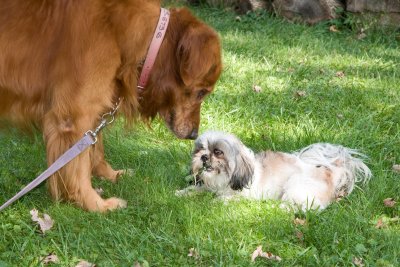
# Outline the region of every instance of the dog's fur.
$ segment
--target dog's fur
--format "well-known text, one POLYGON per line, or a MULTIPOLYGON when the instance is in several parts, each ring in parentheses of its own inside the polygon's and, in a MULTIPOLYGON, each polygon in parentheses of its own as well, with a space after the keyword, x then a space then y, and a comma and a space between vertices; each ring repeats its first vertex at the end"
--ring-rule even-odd
POLYGON ((280 152, 267 151, 255 154, 233 135, 220 132, 209 131, 200 136, 195 142, 192 164, 192 173, 196 176, 197 184, 177 192, 177 195, 186 195, 193 191, 205 190, 212 191, 222 198, 230 198, 237 195, 254 199, 276 199, 286 201, 304 210, 309 209, 324 209, 335 200, 351 193, 357 181, 367 182, 371 176, 371 172, 361 159, 364 156, 355 150, 338 145, 323 143, 313 144, 296 152, 291 154, 280 152))
MULTIPOLYGON (((120 109, 130 123, 136 118, 152 120, 158 113, 177 137, 195 139, 197 135, 200 117, 200 108, 203 98, 212 91, 221 71, 220 43, 216 32, 198 20, 186 9, 171 9, 170 23, 145 91, 139 96, 136 88, 138 75, 154 32, 160 13, 160 1, 152 0, 0 0, 0 117, 2 126, 9 122, 24 126, 35 125, 42 130, 47 150, 48 165, 53 162, 88 130, 96 127, 102 114, 109 111, 119 97, 124 98, 120 109)), ((114 171, 105 160, 101 135, 98 143, 51 177, 48 184, 52 197, 57 200, 67 200, 91 211, 104 211, 126 206, 126 201, 117 198, 102 199, 91 186, 91 174, 115 181, 122 171, 114 171)))

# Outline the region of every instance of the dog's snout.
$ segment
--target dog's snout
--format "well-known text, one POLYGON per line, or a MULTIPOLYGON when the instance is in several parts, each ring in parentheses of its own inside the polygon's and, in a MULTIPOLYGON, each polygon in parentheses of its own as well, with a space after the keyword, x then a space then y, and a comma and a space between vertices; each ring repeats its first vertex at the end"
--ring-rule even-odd
POLYGON ((198 136, 198 129, 193 129, 193 130, 189 135, 187 138, 193 140, 197 138, 198 136))
POLYGON ((208 155, 204 154, 201 156, 201 159, 204 163, 209 159, 208 155))

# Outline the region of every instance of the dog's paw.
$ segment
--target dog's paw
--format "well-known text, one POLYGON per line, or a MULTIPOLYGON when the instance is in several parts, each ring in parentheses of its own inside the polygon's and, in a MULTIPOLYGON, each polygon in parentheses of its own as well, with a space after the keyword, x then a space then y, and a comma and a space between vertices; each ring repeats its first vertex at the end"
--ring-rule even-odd
POLYGON ((119 176, 134 176, 135 173, 134 169, 129 168, 127 169, 117 171, 119 172, 119 176))
POLYGON ((175 196, 180 197, 187 196, 191 196, 197 193, 205 191, 205 189, 203 187, 194 185, 192 185, 180 190, 176 190, 175 192, 175 196))
POLYGON ((182 190, 176 190, 175 192, 175 196, 180 197, 186 196, 187 195, 187 191, 184 189, 182 190))
POLYGON ((107 211, 111 211, 116 209, 125 208, 127 207, 127 201, 124 200, 119 198, 113 197, 112 198, 106 199, 104 205, 105 210, 107 211))

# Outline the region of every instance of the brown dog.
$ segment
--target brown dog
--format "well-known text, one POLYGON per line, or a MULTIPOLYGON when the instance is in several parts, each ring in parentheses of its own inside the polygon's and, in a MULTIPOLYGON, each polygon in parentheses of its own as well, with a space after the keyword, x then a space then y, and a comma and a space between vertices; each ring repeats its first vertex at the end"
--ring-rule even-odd
MULTIPOLYGON (((198 20, 185 9, 171 9, 170 23, 147 85, 140 97, 137 91, 137 78, 160 15, 160 1, 150 0, 60 0, 56 1, 38 0, 0 0, 0 117, 22 126, 33 123, 42 129, 47 151, 48 165, 53 162, 89 130, 96 127, 102 114, 109 111, 118 97, 123 97, 121 109, 129 122, 138 117, 148 120, 159 114, 178 138, 197 138, 200 116, 200 108, 203 98, 212 91, 221 71, 220 43, 217 34, 209 27, 198 20)), ((100 137, 99 142, 91 149, 86 151, 50 178, 48 184, 53 199, 70 201, 90 211, 104 211, 126 206, 126 201, 117 198, 102 199, 91 186, 91 174, 102 176, 114 182, 123 171, 114 171, 105 160, 102 142, 100 137)))

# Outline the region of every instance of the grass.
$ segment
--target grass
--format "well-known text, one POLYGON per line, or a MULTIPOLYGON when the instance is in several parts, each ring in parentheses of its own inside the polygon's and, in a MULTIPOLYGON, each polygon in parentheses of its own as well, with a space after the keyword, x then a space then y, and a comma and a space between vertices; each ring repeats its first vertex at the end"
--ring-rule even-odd
MULTIPOLYGON (((104 188, 105 197, 118 196, 127 200, 129 205, 126 209, 106 214, 88 213, 68 204, 51 202, 43 185, 0 214, 0 266, 41 266, 41 258, 53 252, 58 256, 60 266, 75 266, 81 258, 101 266, 132 266, 136 261, 146 266, 352 266, 354 258, 362 258, 364 266, 399 266, 400 230, 399 222, 393 220, 380 230, 375 227, 379 217, 386 221, 399 216, 399 204, 391 208, 383 206, 383 199, 390 197, 400 200, 400 176, 391 170, 392 165, 400 162, 400 49, 398 32, 367 32, 367 38, 358 41, 356 33, 343 29, 338 32, 330 32, 328 23, 312 27, 294 24, 263 14, 250 14, 237 21, 234 14, 227 11, 204 8, 194 8, 194 12, 218 31, 222 38, 225 69, 214 94, 203 104, 201 130, 218 129, 236 134, 247 145, 257 151, 268 149, 292 151, 314 142, 326 141, 360 149, 369 156, 368 164, 375 175, 369 184, 356 189, 350 196, 319 213, 311 212, 295 215, 307 219, 307 225, 294 225, 295 214, 284 212, 272 201, 242 201, 225 204, 215 201, 211 193, 187 198, 175 198, 174 190, 184 188, 191 156, 192 142, 175 139, 161 121, 155 121, 150 129, 140 123, 129 133, 121 129, 121 121, 105 131, 107 156, 114 168, 131 168, 135 170, 133 175, 123 177, 118 184, 113 185, 104 181, 94 180, 94 186, 104 188), (54 228, 42 236, 31 221, 29 211, 34 208, 50 215, 55 221, 54 228), (250 256, 258 245, 282 258, 281 263, 260 259, 251 264, 250 256), (195 249, 198 257, 188 257, 190 247, 195 249), (259 94, 252 90, 254 84, 260 86, 262 90, 259 94)), ((46 168, 44 146, 39 133, 28 137, 12 131, 0 133, 0 202, 4 202, 46 168)))

